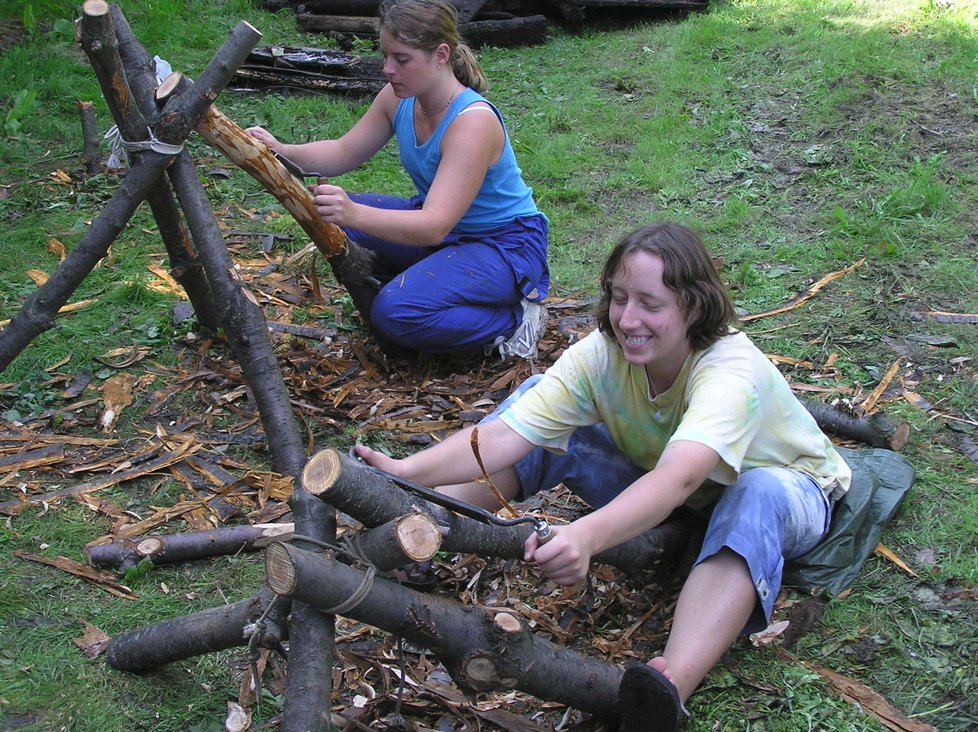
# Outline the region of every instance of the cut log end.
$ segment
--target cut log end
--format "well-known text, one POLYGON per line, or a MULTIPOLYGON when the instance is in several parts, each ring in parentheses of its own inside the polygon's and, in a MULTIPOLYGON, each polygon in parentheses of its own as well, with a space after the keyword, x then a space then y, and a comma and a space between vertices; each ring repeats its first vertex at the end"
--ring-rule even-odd
POLYGON ((109 10, 108 3, 104 2, 104 0, 87 0, 83 5, 83 12, 86 16, 93 17, 99 17, 108 14, 109 10))
POLYGON ((889 438, 889 448, 895 451, 901 451, 907 444, 910 434, 910 423, 902 422, 895 428, 889 438))
POLYGON ((288 548, 285 544, 279 542, 269 545, 265 550, 265 565, 266 581, 269 587, 277 594, 283 596, 288 596, 295 590, 297 572, 288 548))
POLYGON ((155 537, 151 537, 139 542, 136 547, 136 552, 142 557, 151 557, 160 554, 165 548, 164 543, 159 539, 155 537))
POLYGON ((338 478, 342 471, 340 455, 335 449, 325 449, 312 456, 306 464, 302 473, 302 483, 306 491, 315 496, 322 497, 327 494, 338 478))
POLYGON ((415 562, 426 561, 436 554, 441 544, 442 536, 434 519, 427 515, 418 513, 405 516, 398 520, 396 534, 398 543, 406 556, 415 562))
POLYGON ((494 622, 499 630, 506 634, 515 634, 521 632, 522 625, 518 618, 511 614, 506 612, 502 612, 495 615, 494 622))
POLYGON ((156 95, 157 101, 165 101, 174 93, 179 86, 183 76, 182 72, 174 71, 164 79, 156 91, 156 95))

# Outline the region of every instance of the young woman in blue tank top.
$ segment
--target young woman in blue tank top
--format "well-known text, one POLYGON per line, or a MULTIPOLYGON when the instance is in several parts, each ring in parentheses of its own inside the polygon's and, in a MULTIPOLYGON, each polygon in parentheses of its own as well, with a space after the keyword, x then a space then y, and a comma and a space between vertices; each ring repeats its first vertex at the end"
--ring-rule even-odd
POLYGON ((352 241, 377 253, 376 275, 383 284, 366 315, 379 338, 402 348, 431 353, 497 350, 503 356, 533 356, 546 317, 541 302, 550 286, 547 261, 548 219, 538 208, 517 164, 501 115, 481 94, 488 85, 476 58, 458 35, 456 8, 443 0, 386 0, 379 10, 380 42, 388 84, 380 91, 363 117, 340 139, 285 145, 261 127, 249 128, 249 133, 303 168, 331 178, 359 167, 396 136, 401 161, 419 192, 410 198, 348 192, 338 185, 322 182, 313 189, 314 201, 322 220, 341 226, 352 241))

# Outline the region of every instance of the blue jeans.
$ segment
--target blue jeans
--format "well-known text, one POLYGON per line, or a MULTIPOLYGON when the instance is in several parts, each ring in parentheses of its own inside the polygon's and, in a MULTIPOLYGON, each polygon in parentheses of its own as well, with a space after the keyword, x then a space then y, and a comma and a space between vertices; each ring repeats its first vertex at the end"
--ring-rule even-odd
MULTIPOLYGON (((748 565, 758 598, 758 606, 743 632, 750 633, 767 627, 781 584, 784 561, 802 555, 814 548, 827 532, 831 517, 830 503, 819 485, 806 473, 781 467, 763 467, 743 471, 737 482, 725 487, 716 502, 706 510, 707 530, 697 564, 726 548, 741 556, 748 565)), ((576 428, 565 454, 556 454, 538 447, 514 466, 522 487, 522 499, 562 483, 595 509, 606 505, 632 483, 647 472, 633 463, 618 449, 603 424, 576 428)), ((536 375, 529 378, 486 419, 493 419, 507 409, 543 376, 536 375)))
MULTIPOLYGON (((377 332, 396 345, 429 353, 461 352, 478 350, 512 334, 522 319, 522 298, 543 299, 549 283, 547 256, 548 225, 543 215, 517 219, 504 227, 477 234, 452 234, 439 246, 419 247, 396 244, 353 229, 345 230, 351 240, 377 254, 376 275, 384 284, 371 306, 370 321, 377 332)), ((378 208, 404 210, 421 208, 421 199, 416 196, 408 199, 376 194, 348 194, 354 202, 378 208)))

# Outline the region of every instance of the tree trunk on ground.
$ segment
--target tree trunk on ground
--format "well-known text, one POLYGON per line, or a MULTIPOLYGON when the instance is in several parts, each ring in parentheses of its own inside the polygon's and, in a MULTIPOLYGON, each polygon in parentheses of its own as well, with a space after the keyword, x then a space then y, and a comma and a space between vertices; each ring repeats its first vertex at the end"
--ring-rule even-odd
MULTIPOLYGON (((518 559, 523 558, 523 544, 532 530, 532 525, 502 526, 485 523, 459 515, 400 488, 382 473, 332 449, 326 449, 311 457, 304 469, 302 479, 305 490, 369 526, 375 526, 417 509, 431 516, 445 532, 442 544, 442 550, 518 559)), ((612 565, 630 574, 649 568, 658 560, 675 560, 685 549, 691 530, 691 523, 683 518, 676 518, 594 557, 594 561, 612 565)))
POLYGON ((609 721, 617 718, 617 692, 622 673, 618 667, 553 644, 534 636, 516 616, 507 611, 467 607, 377 578, 365 586, 363 572, 334 562, 322 554, 306 552, 285 544, 271 544, 266 550, 266 578, 273 591, 318 608, 335 607, 344 603, 354 605, 342 611, 344 615, 385 630, 432 649, 462 689, 477 692, 515 688, 541 698, 572 706, 609 721))
MULTIPOLYGON (((466 43, 474 47, 491 46, 511 47, 542 44, 546 41, 547 19, 542 14, 501 19, 470 20, 459 24, 459 31, 466 43)), ((302 12, 297 15, 297 27, 303 31, 313 33, 343 33, 372 38, 378 37, 378 21, 376 17, 365 17, 329 14, 315 14, 311 12, 302 12)))
MULTIPOLYGON (((276 597, 272 591, 265 589, 251 597, 229 605, 213 608, 165 622, 118 634, 111 639, 107 649, 107 662, 115 669, 132 673, 144 673, 155 670, 169 663, 204 654, 247 645, 250 637, 249 629, 259 620, 276 597)), ((278 650, 284 637, 290 603, 279 600, 266 619, 264 631, 259 643, 260 647, 278 650)))
POLYGON ((548 19, 542 14, 499 19, 476 19, 460 25, 460 32, 467 43, 477 49, 486 46, 492 46, 508 48, 545 44, 548 25, 548 19))
POLYGON ((300 31, 311 33, 327 33, 331 32, 346 33, 375 38, 378 34, 378 19, 374 17, 346 16, 336 15, 315 15, 307 13, 297 14, 297 26, 300 31))

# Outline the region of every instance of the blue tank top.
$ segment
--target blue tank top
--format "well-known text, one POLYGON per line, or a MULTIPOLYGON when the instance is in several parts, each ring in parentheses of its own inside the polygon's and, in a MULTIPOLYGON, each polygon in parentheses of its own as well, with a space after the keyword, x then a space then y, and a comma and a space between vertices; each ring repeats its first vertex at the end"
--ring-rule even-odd
MULTIPOLYGON (((504 149, 498 161, 487 170, 485 178, 472 204, 452 231, 460 233, 474 233, 504 226, 519 217, 542 215, 532 198, 532 189, 525 184, 501 116, 497 109, 490 104, 504 130, 504 149)), ((427 195, 441 159, 441 144, 446 130, 459 113, 474 102, 488 102, 484 97, 470 88, 466 88, 454 100, 429 139, 421 145, 417 144, 413 113, 415 101, 413 97, 400 100, 394 115, 394 131, 397 138, 401 163, 410 176, 423 200, 427 195)))

